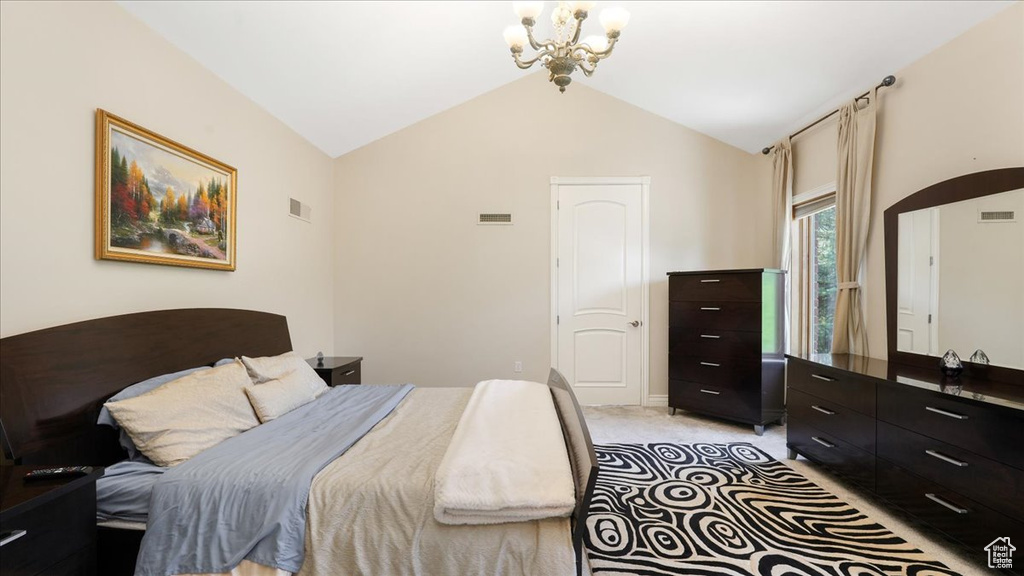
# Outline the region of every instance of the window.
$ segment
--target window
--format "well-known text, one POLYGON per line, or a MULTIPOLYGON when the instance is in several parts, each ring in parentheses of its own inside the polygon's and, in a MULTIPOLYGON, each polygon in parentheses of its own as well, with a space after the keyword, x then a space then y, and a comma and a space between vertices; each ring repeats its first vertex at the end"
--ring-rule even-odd
POLYGON ((833 323, 837 290, 836 262, 835 199, 833 190, 823 193, 819 191, 794 197, 794 231, 796 236, 794 260, 793 311, 795 309, 791 348, 796 353, 829 353, 831 349, 833 323))
POLYGON ((833 325, 837 287, 835 252, 835 205, 809 216, 810 246, 813 250, 810 260, 812 267, 810 281, 810 352, 815 353, 826 353, 831 350, 833 325))

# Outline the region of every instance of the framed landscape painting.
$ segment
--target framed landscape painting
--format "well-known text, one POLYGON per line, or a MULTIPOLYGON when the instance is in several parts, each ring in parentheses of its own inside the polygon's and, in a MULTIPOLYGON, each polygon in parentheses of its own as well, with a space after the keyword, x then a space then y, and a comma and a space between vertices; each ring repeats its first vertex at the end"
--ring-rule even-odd
POLYGON ((96 110, 96 258, 235 271, 236 169, 105 111, 96 110))

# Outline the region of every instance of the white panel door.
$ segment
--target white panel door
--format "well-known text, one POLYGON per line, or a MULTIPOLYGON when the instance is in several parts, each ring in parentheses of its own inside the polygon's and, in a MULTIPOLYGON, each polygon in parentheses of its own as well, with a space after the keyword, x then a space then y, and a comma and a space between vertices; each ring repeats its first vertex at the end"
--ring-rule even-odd
POLYGON ((926 355, 935 355, 937 346, 935 335, 937 327, 936 295, 937 290, 935 242, 938 211, 933 209, 900 214, 898 220, 898 235, 899 241, 897 295, 897 350, 926 355))
POLYGON ((560 185, 558 190, 557 279, 557 367, 573 387, 582 404, 641 405, 642 335, 642 193, 640 184, 617 184, 613 185, 560 185))

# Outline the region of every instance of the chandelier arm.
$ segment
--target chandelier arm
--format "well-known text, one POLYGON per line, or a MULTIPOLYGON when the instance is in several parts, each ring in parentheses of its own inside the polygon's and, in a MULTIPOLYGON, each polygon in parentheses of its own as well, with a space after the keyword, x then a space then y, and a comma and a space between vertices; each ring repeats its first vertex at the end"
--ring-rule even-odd
POLYGON ((587 17, 587 12, 581 11, 577 11, 575 15, 576 21, 576 28, 572 39, 569 44, 573 45, 577 44, 580 38, 583 24, 584 21, 587 17))
POLYGON ((601 51, 597 51, 591 50, 591 53, 601 59, 606 58, 611 55, 615 45, 618 41, 618 37, 612 37, 608 39, 608 44, 605 50, 601 51))
POLYGON ((611 38, 609 41, 608 47, 602 51, 595 50, 586 44, 581 44, 573 47, 572 49, 574 58, 579 59, 585 57, 577 57, 576 52, 582 52, 586 55, 593 56, 599 59, 606 59, 611 53, 618 38, 611 38))
POLYGON ((589 68, 586 66, 584 61, 580 61, 578 65, 579 69, 582 70, 585 76, 589 77, 593 74, 596 69, 596 64, 594 64, 589 68))
POLYGON ((548 53, 545 49, 536 54, 533 58, 526 60, 520 59, 520 52, 513 53, 516 65, 521 69, 529 69, 535 63, 541 59, 544 55, 548 53))
POLYGON ((574 59, 579 60, 583 60, 590 56, 598 56, 598 54, 586 44, 582 44, 573 47, 572 54, 574 59), (577 55, 577 53, 582 53, 581 55, 577 55))
POLYGON ((527 32, 527 37, 531 47, 535 50, 541 51, 546 49, 549 50, 553 47, 553 42, 550 40, 546 40, 542 42, 538 42, 535 38, 533 32, 533 26, 523 23, 524 26, 527 32))

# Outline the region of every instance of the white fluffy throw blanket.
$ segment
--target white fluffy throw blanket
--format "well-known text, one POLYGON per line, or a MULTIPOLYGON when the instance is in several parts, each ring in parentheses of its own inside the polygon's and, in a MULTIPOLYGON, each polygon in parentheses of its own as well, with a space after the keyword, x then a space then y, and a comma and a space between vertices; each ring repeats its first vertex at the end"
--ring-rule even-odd
POLYGON ((435 519, 446 524, 496 524, 569 516, 575 505, 574 484, 561 428, 548 386, 534 382, 502 380, 489 380, 478 383, 457 427, 435 476, 435 519))

